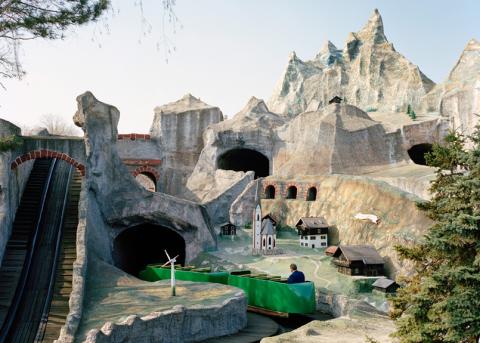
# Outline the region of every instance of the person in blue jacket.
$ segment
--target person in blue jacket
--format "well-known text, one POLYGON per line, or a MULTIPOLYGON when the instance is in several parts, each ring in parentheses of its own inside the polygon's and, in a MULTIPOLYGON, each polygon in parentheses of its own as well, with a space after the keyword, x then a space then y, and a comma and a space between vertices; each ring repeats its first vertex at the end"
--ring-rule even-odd
POLYGON ((291 274, 288 279, 287 282, 290 283, 300 283, 305 282, 305 277, 303 272, 297 270, 297 265, 295 264, 291 264, 290 266, 291 274))

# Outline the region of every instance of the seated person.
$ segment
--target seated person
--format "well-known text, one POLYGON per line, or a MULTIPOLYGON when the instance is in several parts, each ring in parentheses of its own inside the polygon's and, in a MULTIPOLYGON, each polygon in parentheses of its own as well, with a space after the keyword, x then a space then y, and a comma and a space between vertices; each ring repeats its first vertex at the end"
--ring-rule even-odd
POLYGON ((305 282, 305 277, 303 272, 297 270, 297 268, 296 264, 291 264, 290 267, 291 272, 292 272, 287 281, 289 283, 300 283, 305 282))

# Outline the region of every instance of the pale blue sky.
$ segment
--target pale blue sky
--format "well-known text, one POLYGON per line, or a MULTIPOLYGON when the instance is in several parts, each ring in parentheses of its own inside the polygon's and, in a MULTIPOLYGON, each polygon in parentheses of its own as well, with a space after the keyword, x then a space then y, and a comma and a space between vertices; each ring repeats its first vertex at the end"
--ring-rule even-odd
POLYGON ((42 114, 52 113, 71 118, 76 108, 75 96, 89 89, 101 100, 117 106, 121 113, 119 132, 148 132, 152 120, 154 107, 178 99, 186 93, 191 93, 209 104, 219 106, 226 115, 231 116, 241 110, 251 96, 268 99, 286 64, 289 52, 294 50, 301 59, 312 59, 328 38, 341 49, 349 32, 358 30, 366 23, 374 8, 378 8, 383 18, 386 36, 400 53, 419 66, 424 73, 436 82, 444 80, 470 38, 480 39, 480 0, 441 1, 437 0, 404 0, 400 1, 348 0, 325 1, 289 0, 177 0, 176 13, 184 27, 171 37, 176 49, 166 64, 162 46, 158 51, 156 45, 162 38, 160 0, 143 0, 146 17, 154 25, 151 34, 144 36, 138 7, 133 6, 134 0, 114 0, 115 7, 121 12, 106 19, 110 33, 97 34, 102 24, 87 26, 76 30, 63 41, 36 41, 25 43, 22 54, 24 66, 28 74, 22 81, 6 81, 7 91, 0 91, 0 117, 19 124, 34 125, 42 114))

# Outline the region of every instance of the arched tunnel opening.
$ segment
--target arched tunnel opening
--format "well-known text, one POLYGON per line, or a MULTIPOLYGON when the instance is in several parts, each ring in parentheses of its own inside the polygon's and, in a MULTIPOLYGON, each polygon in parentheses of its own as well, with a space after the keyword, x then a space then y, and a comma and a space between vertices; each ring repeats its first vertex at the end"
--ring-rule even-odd
POLYGON ((269 176, 269 159, 263 154, 251 149, 246 149, 242 148, 240 149, 236 149, 230 150, 221 155, 218 159, 217 164, 217 168, 225 170, 243 171, 245 172, 250 171, 254 171, 256 178, 269 176))
POLYGON ((147 224, 143 224, 125 230, 116 237, 114 241, 113 254, 114 264, 119 268, 132 275, 138 276, 139 272, 144 269, 146 265, 154 263, 162 264, 168 261, 165 253, 165 249, 172 258, 179 255, 176 263, 184 265, 185 259, 185 242, 182 236, 170 229, 162 226, 147 224))
POLYGON ((431 152, 432 150, 432 144, 426 143, 421 143, 423 144, 418 144, 413 146, 408 150, 408 154, 412 161, 416 164, 423 165, 427 165, 426 161, 425 154, 431 152))

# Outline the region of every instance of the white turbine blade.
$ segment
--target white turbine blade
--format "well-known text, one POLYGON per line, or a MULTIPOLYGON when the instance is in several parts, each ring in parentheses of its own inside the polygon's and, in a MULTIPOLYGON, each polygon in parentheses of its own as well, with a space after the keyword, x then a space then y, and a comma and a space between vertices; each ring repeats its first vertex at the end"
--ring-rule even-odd
POLYGON ((169 261, 171 260, 170 256, 169 256, 167 251, 165 250, 164 250, 166 254, 169 261))
POLYGON ((167 261, 164 265, 161 266, 163 267, 171 263, 171 261, 167 261))

